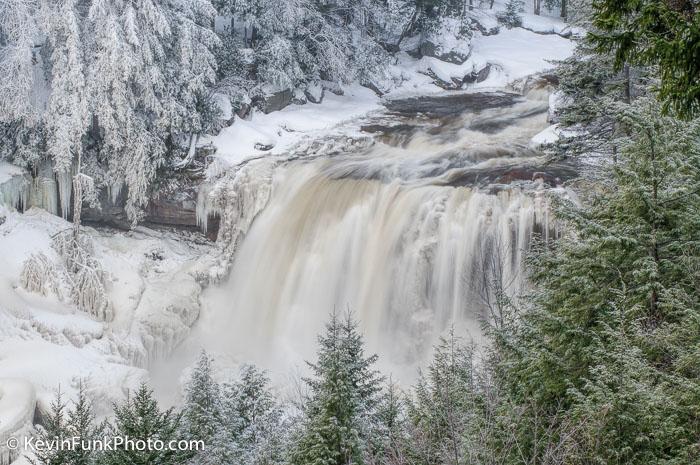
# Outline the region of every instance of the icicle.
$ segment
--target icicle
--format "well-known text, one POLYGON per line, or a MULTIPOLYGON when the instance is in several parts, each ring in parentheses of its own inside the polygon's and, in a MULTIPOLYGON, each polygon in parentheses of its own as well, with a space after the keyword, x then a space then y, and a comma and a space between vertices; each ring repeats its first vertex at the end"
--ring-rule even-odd
POLYGON ((56 182, 52 177, 37 177, 32 180, 29 198, 29 206, 41 208, 54 215, 58 215, 58 192, 56 182))
POLYGON ((58 187, 59 192, 61 216, 65 219, 67 219, 70 208, 72 191, 72 170, 67 170, 57 173, 58 187))
POLYGON ((107 186, 108 196, 113 204, 116 204, 124 184, 123 180, 119 180, 107 186))
POLYGON ((212 188, 211 184, 205 183, 200 185, 197 196, 196 211, 196 216, 197 226, 201 228, 202 232, 207 233, 208 227, 208 220, 210 216, 216 214, 211 207, 210 195, 212 188))
POLYGON ((0 185, 0 204, 1 204, 7 207, 21 211, 28 207, 29 189, 31 184, 26 175, 19 174, 11 177, 0 185))

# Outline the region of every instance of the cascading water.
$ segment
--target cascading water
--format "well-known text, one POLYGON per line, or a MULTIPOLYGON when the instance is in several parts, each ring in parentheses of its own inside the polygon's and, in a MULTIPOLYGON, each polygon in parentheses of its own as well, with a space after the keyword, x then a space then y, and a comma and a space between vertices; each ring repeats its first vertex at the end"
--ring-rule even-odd
MULTIPOLYGON (((548 208, 537 154, 526 147, 531 137, 546 126, 546 104, 539 99, 515 101, 492 109, 422 120, 402 135, 395 129, 383 128, 384 140, 365 150, 309 160, 281 161, 270 178, 260 181, 268 201, 236 248, 227 281, 206 291, 202 316, 197 328, 199 340, 212 349, 277 370, 313 357, 317 335, 331 311, 350 309, 360 321, 370 350, 380 354, 383 366, 405 380, 415 376, 414 365, 424 362, 437 338, 453 325, 479 338, 479 319, 485 315, 489 278, 497 275, 511 293, 516 294, 522 286, 522 259, 534 231, 549 232, 548 208)), ((246 184, 236 188, 248 194, 257 191, 254 178, 248 176, 246 184)))

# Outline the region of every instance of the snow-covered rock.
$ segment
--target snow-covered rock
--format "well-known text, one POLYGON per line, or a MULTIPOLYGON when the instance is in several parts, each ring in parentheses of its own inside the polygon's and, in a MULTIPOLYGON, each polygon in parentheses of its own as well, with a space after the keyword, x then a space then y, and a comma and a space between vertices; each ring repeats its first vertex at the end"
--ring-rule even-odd
POLYGON ((531 148, 536 150, 546 145, 554 143, 557 141, 560 135, 560 130, 556 124, 548 127, 543 130, 534 136, 532 138, 529 145, 531 148))

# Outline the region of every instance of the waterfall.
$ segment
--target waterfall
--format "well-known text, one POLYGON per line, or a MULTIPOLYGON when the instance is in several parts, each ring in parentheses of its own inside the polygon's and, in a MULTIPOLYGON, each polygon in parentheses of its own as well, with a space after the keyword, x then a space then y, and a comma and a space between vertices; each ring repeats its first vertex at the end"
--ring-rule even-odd
MULTIPOLYGON (((204 292, 202 317, 196 329, 207 347, 278 370, 313 359, 317 336, 332 311, 351 310, 360 322, 370 351, 380 354, 380 365, 404 381, 415 377, 415 367, 425 364, 437 339, 453 326, 461 333, 479 339, 482 319, 487 317, 491 279, 497 277, 509 294, 516 296, 524 287, 523 257, 536 231, 546 236, 551 229, 546 191, 542 181, 499 181, 512 178, 513 167, 529 165, 539 156, 527 148, 527 142, 547 124, 537 102, 525 102, 518 108, 466 116, 448 122, 441 132, 418 129, 406 139, 376 145, 363 151, 317 158, 265 164, 269 176, 244 176, 238 171, 223 198, 231 198, 237 218, 253 204, 256 217, 243 216, 244 235, 237 235, 228 279, 204 292), (489 131, 473 129, 477 122, 489 131)), ((223 215, 228 209, 219 202, 216 210, 223 215)), ((213 209, 201 207, 206 216, 213 209)))

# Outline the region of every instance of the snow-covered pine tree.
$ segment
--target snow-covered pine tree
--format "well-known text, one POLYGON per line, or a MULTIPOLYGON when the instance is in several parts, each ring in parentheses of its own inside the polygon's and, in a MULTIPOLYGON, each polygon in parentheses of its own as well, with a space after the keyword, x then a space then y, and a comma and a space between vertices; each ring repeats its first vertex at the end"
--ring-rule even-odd
POLYGON ((382 379, 373 367, 377 359, 376 355, 365 357, 364 344, 356 323, 349 312, 343 320, 334 312, 324 334, 319 336, 318 361, 310 365, 314 376, 305 380, 310 391, 304 410, 303 426, 292 452, 292 463, 302 465, 338 464, 366 464, 371 452, 369 443, 373 433, 379 430, 376 424, 376 416, 382 379))
MULTIPOLYGON (((37 432, 37 437, 48 443, 53 441, 71 437, 68 426, 67 409, 67 403, 63 400, 63 395, 59 387, 50 405, 49 411, 43 417, 37 432)), ((64 465, 68 463, 68 451, 60 448, 43 448, 31 451, 32 455, 28 458, 32 465, 64 465)))
MULTIPOLYGON (((203 440, 206 444, 211 445, 222 427, 221 416, 221 397, 220 386, 213 378, 212 365, 213 359, 202 349, 198 360, 184 388, 184 404, 182 414, 182 428, 187 437, 194 440, 203 440)), ((211 451, 195 451, 189 462, 193 464, 210 463, 204 455, 211 455, 211 451)))
MULTIPOLYGON (((500 368, 511 399, 522 405, 535 405, 540 412, 563 413, 583 436, 582 462, 641 464, 684 461, 693 454, 694 439, 699 433, 696 422, 688 421, 700 399, 697 371, 689 365, 697 362, 697 354, 690 348, 698 345, 699 297, 696 271, 700 263, 700 197, 696 186, 700 185, 700 128, 696 121, 686 123, 659 114, 657 101, 641 97, 629 105, 620 103, 616 116, 620 129, 618 158, 607 165, 607 179, 578 206, 565 203, 555 213, 567 223, 566 233, 552 248, 543 250, 532 260, 536 305, 527 314, 510 349, 504 352, 500 368)), ((520 444, 530 444, 550 427, 545 424, 537 428, 525 428, 517 432, 520 444)), ((531 448, 533 458, 540 452, 531 448)))
POLYGON ((44 138, 41 118, 45 105, 43 94, 44 81, 35 78, 40 74, 35 72, 42 59, 36 39, 41 36, 41 29, 38 24, 37 17, 38 3, 33 0, 7 0, 0 5, 0 74, 5 77, 0 83, 0 132, 3 142, 0 146, 0 158, 12 160, 16 164, 23 166, 30 166, 40 160, 40 154, 37 149, 43 144, 44 138))
POLYGON ((65 464, 78 465, 91 465, 97 463, 101 451, 97 450, 90 445, 92 441, 103 439, 102 434, 104 427, 103 423, 97 424, 93 412, 92 403, 88 397, 86 383, 81 379, 78 388, 78 396, 67 414, 66 429, 69 437, 73 437, 80 438, 80 444, 77 448, 67 451, 65 464))
POLYGON ((477 379, 474 372, 476 363, 473 347, 467 345, 451 330, 448 337, 442 338, 436 347, 432 362, 425 373, 421 372, 417 383, 407 405, 407 416, 410 423, 407 454, 420 463, 459 465, 467 453, 466 445, 468 426, 480 413, 477 404, 479 396, 477 379))
POLYGON ((508 0, 503 11, 496 14, 498 22, 509 28, 520 27, 523 21, 522 14, 524 10, 524 0, 508 0))
POLYGON ((405 463, 404 454, 408 440, 408 426, 406 422, 406 399, 399 386, 390 378, 381 393, 376 413, 376 427, 370 438, 371 450, 371 458, 367 463, 374 464, 400 464, 405 463))
MULTIPOLYGON (((110 436, 119 436, 136 440, 146 441, 159 439, 166 445, 172 440, 179 440, 181 417, 171 409, 161 411, 151 389, 144 383, 136 391, 131 393, 123 403, 114 405, 114 420, 108 424, 108 432, 110 436)), ((171 450, 167 446, 159 450, 152 449, 136 450, 122 446, 104 452, 100 463, 107 465, 141 464, 164 465, 174 465, 185 463, 189 455, 188 451, 171 450)))
POLYGON ((270 382, 266 374, 251 365, 244 365, 240 372, 240 379, 232 383, 225 384, 223 392, 223 404, 222 419, 226 436, 218 438, 219 442, 228 441, 228 452, 235 462, 244 465, 270 465, 286 463, 286 458, 290 425, 285 424, 282 408, 270 388, 270 382))
POLYGON ((33 98, 34 86, 34 53, 35 39, 38 34, 38 28, 36 23, 37 3, 31 0, 6 0, 0 6, 0 36, 2 40, 0 44, 0 72, 5 78, 0 81, 0 123, 10 123, 23 122, 30 125, 35 120, 37 109, 32 105, 38 102, 33 98))
POLYGON ((187 156, 178 164, 178 168, 188 165, 194 157, 196 143, 200 134, 209 130, 216 119, 216 108, 210 98, 210 90, 216 80, 217 64, 215 50, 222 45, 217 35, 211 28, 216 11, 209 0, 177 0, 169 4, 168 12, 173 40, 170 53, 175 64, 166 68, 166 101, 163 114, 164 124, 168 129, 166 139, 169 151, 184 152, 187 156))
POLYGON ((61 212, 64 219, 68 217, 71 201, 72 173, 74 161, 83 152, 83 137, 87 130, 88 119, 87 97, 85 93, 85 86, 81 32, 76 0, 62 0, 56 3, 47 2, 42 5, 42 20, 47 26, 47 46, 50 51, 51 91, 48 101, 48 108, 45 116, 46 144, 48 154, 53 163, 54 170, 58 174, 61 212))

